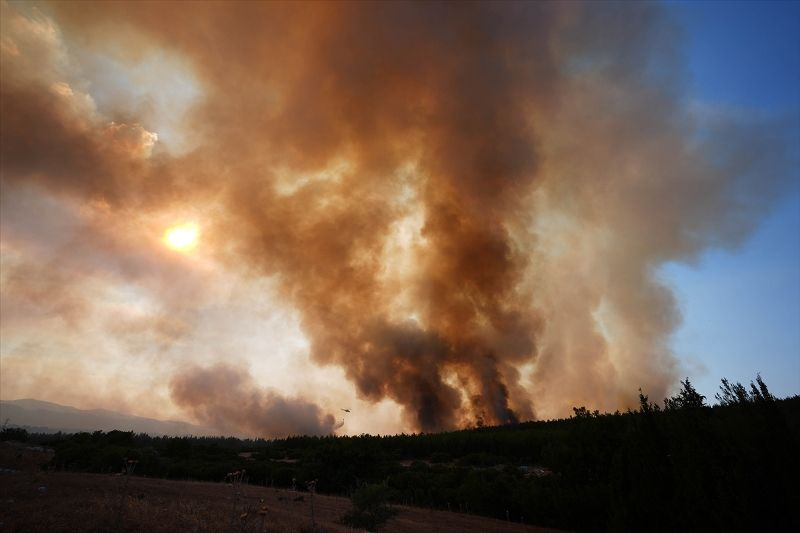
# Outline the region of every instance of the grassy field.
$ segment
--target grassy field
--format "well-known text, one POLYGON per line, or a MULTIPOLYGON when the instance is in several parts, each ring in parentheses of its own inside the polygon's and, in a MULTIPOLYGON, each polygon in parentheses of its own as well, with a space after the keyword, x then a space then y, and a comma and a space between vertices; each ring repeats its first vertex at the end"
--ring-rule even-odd
MULTIPOLYGON (((312 531, 310 493, 245 485, 241 485, 239 496, 235 495, 236 486, 220 483, 188 482, 110 475, 18 471, 0 473, 0 531, 51 532, 64 531, 256 531, 279 532, 312 531)), ((551 530, 470 515, 408 507, 398 507, 399 511, 381 530, 387 532, 421 531, 452 532, 539 532, 551 530)), ((313 500, 316 531, 337 532, 354 530, 337 522, 350 507, 350 499, 316 494, 313 500)))

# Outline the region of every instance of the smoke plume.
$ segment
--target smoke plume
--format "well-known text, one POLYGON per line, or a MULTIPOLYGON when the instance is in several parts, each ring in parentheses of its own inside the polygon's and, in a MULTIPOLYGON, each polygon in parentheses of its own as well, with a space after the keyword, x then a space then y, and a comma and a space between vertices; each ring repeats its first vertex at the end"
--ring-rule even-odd
MULTIPOLYGON (((32 74, 31 61, 4 51, 2 174, 7 191, 30 181, 68 198, 103 199, 113 210, 152 213, 176 202, 215 206, 206 231, 217 245, 217 261, 249 275, 276 279, 281 295, 298 312, 314 363, 342 367, 362 399, 397 401, 412 428, 425 431, 566 414, 574 404, 613 410, 631 405, 639 385, 655 398, 667 392, 680 372, 668 340, 681 319, 673 294, 658 280, 657 267, 669 261, 690 261, 710 246, 733 246, 745 236, 779 189, 785 172, 783 132, 776 125, 694 111, 683 96, 678 33, 656 5, 648 3, 264 3, 119 3, 43 5, 75 50, 97 50, 110 44, 119 61, 133 63, 150 49, 165 49, 184 59, 204 93, 184 121, 193 149, 179 155, 156 151, 154 135, 140 117, 103 117, 74 103, 79 91, 51 85, 59 70, 44 82, 32 74)), ((304 400, 287 400, 260 390, 247 374, 231 366, 180 369, 171 382, 172 399, 205 423, 232 430, 278 434, 331 432, 334 420, 304 400)))
POLYGON ((208 368, 195 367, 187 369, 173 379, 170 385, 173 400, 194 414, 198 421, 227 433, 250 435, 324 435, 332 433, 336 420, 330 415, 323 415, 315 404, 299 399, 286 398, 268 391, 261 390, 254 384, 250 375, 242 369, 220 363, 208 368))

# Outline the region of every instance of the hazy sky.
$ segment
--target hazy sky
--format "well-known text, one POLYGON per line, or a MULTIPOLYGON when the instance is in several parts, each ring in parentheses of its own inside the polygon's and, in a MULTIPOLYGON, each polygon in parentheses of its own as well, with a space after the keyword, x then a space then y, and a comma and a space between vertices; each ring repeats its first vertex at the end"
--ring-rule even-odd
POLYGON ((688 376, 711 398, 721 377, 748 382, 758 371, 778 396, 800 393, 800 49, 800 11, 796 4, 645 3, 392 4, 156 3, 2 3, 2 195, 0 199, 0 398, 39 398, 84 408, 104 407, 150 417, 186 419, 230 433, 273 436, 295 433, 431 431, 472 425, 568 415, 574 405, 613 411, 634 405, 639 386, 657 400, 674 391, 679 379, 688 376))

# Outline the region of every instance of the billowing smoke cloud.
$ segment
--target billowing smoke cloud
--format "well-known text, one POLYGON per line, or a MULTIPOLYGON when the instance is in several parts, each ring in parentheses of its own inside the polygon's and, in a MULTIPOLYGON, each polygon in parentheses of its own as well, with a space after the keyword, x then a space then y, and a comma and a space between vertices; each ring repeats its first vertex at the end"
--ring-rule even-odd
POLYGON ((268 391, 261 390, 254 384, 251 377, 245 370, 220 363, 208 368, 196 367, 187 369, 172 380, 170 387, 173 401, 194 414, 196 419, 227 434, 286 436, 293 435, 324 435, 332 433, 336 425, 333 416, 323 414, 315 404, 300 399, 286 398, 268 391))
MULTIPOLYGON (((274 277, 287 301, 299 311, 314 362, 342 367, 362 398, 398 402, 412 427, 426 431, 565 414, 573 404, 613 409, 630 405, 638 385, 657 398, 674 383, 679 369, 667 341, 681 319, 672 294, 657 278, 657 267, 670 260, 690 260, 709 246, 733 246, 745 236, 780 186, 785 171, 783 130, 774 125, 693 112, 682 97, 674 29, 655 5, 636 3, 472 3, 465 5, 400 3, 196 4, 189 10, 179 4, 104 3, 90 8, 73 1, 45 7, 75 48, 94 50, 115 42, 119 61, 136 61, 124 51, 164 47, 184 58, 202 86, 203 98, 186 121, 196 149, 179 157, 152 151, 156 137, 135 121, 80 119, 61 99, 65 90, 21 74, 3 76, 3 184, 33 180, 72 197, 102 198, 114 209, 156 210, 176 200, 218 206, 209 225, 221 262, 252 275, 274 277)), ((279 432, 329 432, 333 424, 313 406, 260 392, 245 374, 231 367, 186 370, 172 381, 172 397, 206 423, 258 432, 273 423, 279 432)))

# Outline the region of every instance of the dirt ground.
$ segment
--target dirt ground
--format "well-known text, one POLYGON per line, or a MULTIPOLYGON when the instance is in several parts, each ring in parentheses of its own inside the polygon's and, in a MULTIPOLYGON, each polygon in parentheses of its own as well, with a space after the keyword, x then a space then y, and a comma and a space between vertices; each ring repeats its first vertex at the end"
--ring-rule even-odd
MULTIPOLYGON (((313 531, 336 532, 354 530, 337 522, 351 505, 347 498, 318 495, 313 497, 314 520, 317 529, 312 528, 310 493, 242 485, 238 497, 235 486, 217 483, 175 481, 147 478, 89 474, 49 473, 33 470, 0 471, 0 531, 48 532, 87 531, 171 531, 254 531, 279 532, 313 531)), ((550 530, 469 515, 398 506, 399 512, 380 530, 387 532, 429 531, 438 533, 475 532, 538 532, 550 530)))

